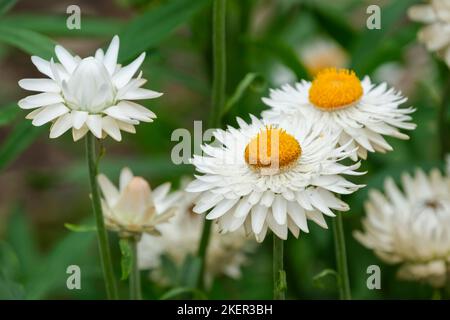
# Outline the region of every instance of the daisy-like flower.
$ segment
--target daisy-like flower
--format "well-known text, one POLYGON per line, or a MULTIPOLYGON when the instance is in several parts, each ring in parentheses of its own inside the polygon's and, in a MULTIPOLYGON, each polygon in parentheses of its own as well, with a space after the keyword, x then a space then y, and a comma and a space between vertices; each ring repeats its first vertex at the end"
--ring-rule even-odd
MULTIPOLYGON (((164 285, 168 285, 173 284, 164 272, 162 265, 162 257, 164 256, 170 259, 177 267, 181 268, 186 259, 190 255, 195 255, 197 251, 203 224, 203 220, 201 216, 191 212, 197 195, 185 192, 179 202, 180 206, 175 215, 170 222, 159 227, 161 234, 158 238, 149 234, 144 235, 138 245, 139 259, 138 264, 140 269, 145 270, 151 269, 151 277, 154 281, 164 285)), ((208 287, 212 286, 213 279, 219 276, 224 275, 237 280, 241 275, 241 266, 247 262, 247 255, 253 251, 255 243, 248 239, 245 235, 243 228, 233 233, 227 234, 220 234, 218 229, 217 224, 213 224, 208 251, 205 263, 205 282, 208 287)))
POLYGON ((298 118, 313 123, 318 127, 332 130, 338 137, 338 144, 346 147, 346 152, 358 148, 352 159, 356 160, 358 156, 364 160, 367 156, 367 152, 385 152, 393 149, 382 136, 386 135, 402 139, 410 138, 405 134, 400 132, 398 128, 412 130, 417 126, 409 122, 411 118, 410 113, 414 112, 413 108, 399 108, 407 99, 393 89, 388 89, 385 83, 377 86, 371 83, 369 77, 365 77, 362 81, 351 71, 344 69, 325 69, 318 74, 312 82, 303 81, 292 86, 284 85, 281 89, 271 90, 269 98, 263 98, 264 103, 272 108, 262 113, 263 118, 276 123, 288 118, 296 122, 298 118))
POLYGON ((55 53, 59 63, 52 60, 48 61, 36 56, 30 57, 33 63, 41 73, 48 77, 39 79, 21 79, 18 84, 25 90, 40 92, 20 100, 18 104, 23 109, 34 110, 27 115, 27 119, 32 119, 32 124, 38 127, 52 121, 49 138, 57 138, 71 128, 74 141, 81 139, 89 131, 98 138, 104 138, 108 135, 117 141, 121 141, 121 130, 135 134, 135 127, 140 121, 151 122, 156 117, 154 113, 146 108, 132 101, 157 98, 162 94, 140 87, 146 83, 141 72, 133 79, 145 58, 145 52, 127 66, 122 66, 117 63, 119 48, 119 36, 114 36, 106 52, 101 49, 96 50, 95 56, 82 59, 69 53, 66 49, 59 45, 55 46, 55 53))
POLYGON ((373 250, 378 257, 387 263, 400 265, 398 273, 399 278, 426 282, 435 287, 440 287, 446 284, 450 263, 450 178, 442 176, 438 169, 433 169, 428 176, 421 170, 417 171, 414 177, 403 173, 402 180, 403 192, 399 189, 391 178, 385 179, 385 195, 376 190, 371 190, 369 194, 369 200, 365 203, 366 217, 363 221, 364 232, 354 232, 355 238, 366 247, 373 250))
POLYGON ((129 168, 125 168, 121 170, 119 188, 118 190, 114 185, 105 175, 101 174, 97 177, 98 183, 104 197, 102 200, 102 206, 105 219, 105 223, 108 229, 118 232, 122 237, 135 236, 139 237, 143 233, 147 233, 155 235, 159 235, 159 231, 157 227, 161 224, 168 221, 175 213, 181 193, 177 192, 169 193, 170 189, 170 183, 163 184, 152 191, 147 181, 141 177, 134 176, 129 168))
POLYGON ((210 145, 203 146, 204 156, 194 156, 192 162, 202 175, 197 175, 195 180, 188 185, 187 192, 201 192, 193 211, 197 213, 210 212, 206 215, 206 219, 217 219, 221 231, 226 232, 234 231, 244 225, 248 233, 254 233, 258 242, 263 240, 269 228, 281 239, 287 239, 288 229, 297 237, 301 231, 308 232, 307 218, 312 220, 324 228, 328 227, 322 214, 335 216, 331 209, 345 211, 349 209, 348 205, 339 199, 334 194, 349 194, 361 187, 344 179, 341 174, 356 175, 359 162, 348 167, 337 162, 349 156, 354 150, 346 151, 347 145, 336 147, 337 138, 329 135, 316 126, 311 126, 309 122, 286 123, 275 126, 251 116, 253 121, 250 125, 238 118, 239 129, 230 127, 226 130, 216 130, 213 137, 222 144, 217 147, 210 145))
POLYGON ((409 18, 415 21, 428 25, 419 30, 418 37, 419 41, 425 44, 428 50, 433 52, 437 52, 439 56, 443 58, 447 65, 450 66, 450 1, 446 0, 432 0, 427 4, 421 4, 412 6, 408 11, 409 18))

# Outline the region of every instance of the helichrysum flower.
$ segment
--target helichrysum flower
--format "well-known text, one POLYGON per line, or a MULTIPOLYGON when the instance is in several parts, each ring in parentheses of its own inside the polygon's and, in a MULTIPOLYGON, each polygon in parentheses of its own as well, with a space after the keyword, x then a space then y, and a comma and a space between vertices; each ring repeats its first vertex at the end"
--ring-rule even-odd
MULTIPOLYGON (((292 86, 284 85, 281 89, 271 90, 270 97, 262 99, 271 109, 264 111, 261 116, 269 121, 278 122, 288 119, 303 119, 325 129, 331 129, 338 137, 338 144, 346 147, 347 151, 357 148, 357 155, 361 158, 366 158, 368 152, 385 152, 393 149, 382 136, 386 135, 408 140, 408 135, 400 132, 398 128, 412 130, 417 126, 409 122, 411 118, 410 113, 414 112, 413 108, 399 108, 400 104, 404 103, 407 99, 393 89, 388 89, 385 83, 377 86, 371 83, 369 77, 365 77, 362 81, 351 71, 344 69, 325 69, 316 76, 313 82, 303 81, 292 86)), ((352 158, 356 160, 356 153, 352 158)))
POLYGON ((151 122, 156 117, 154 113, 146 108, 132 101, 157 98, 162 94, 140 87, 147 82, 142 77, 142 71, 133 79, 145 58, 145 52, 127 66, 122 66, 117 63, 119 48, 119 37, 115 36, 106 52, 99 48, 93 57, 82 58, 74 56, 61 46, 57 45, 54 50, 59 62, 48 61, 36 56, 30 57, 33 63, 41 73, 48 77, 40 79, 21 79, 18 84, 24 89, 41 93, 29 96, 19 101, 19 106, 23 109, 34 110, 26 116, 32 120, 32 124, 38 127, 52 121, 49 138, 57 138, 71 128, 74 141, 81 139, 89 131, 98 138, 103 138, 108 135, 117 141, 121 141, 121 130, 135 134, 135 127, 140 121, 151 122))
MULTIPOLYGON (((162 256, 169 258, 180 270, 189 255, 195 255, 197 252, 203 225, 203 217, 192 212, 193 202, 197 196, 196 194, 185 193, 179 202, 180 206, 175 215, 169 223, 162 225, 159 229, 161 233, 161 237, 157 237, 150 235, 144 235, 138 245, 139 259, 139 268, 143 270, 151 269, 151 276, 154 281, 164 285, 169 285, 171 281, 164 272, 162 264, 162 256)), ((241 266, 247 262, 247 255, 253 250, 255 242, 248 239, 245 235, 243 228, 233 233, 225 234, 220 234, 217 225, 213 223, 208 250, 208 254, 206 257, 205 281, 207 286, 211 285, 214 278, 224 275, 237 280, 241 275, 241 266)))
POLYGON ((444 59, 446 63, 450 66, 450 1, 446 0, 431 0, 429 4, 419 4, 411 7, 408 12, 409 17, 413 20, 427 25, 420 30, 418 34, 418 38, 420 42, 424 43, 429 51, 436 52, 444 59))
POLYGON ((170 184, 166 183, 158 187, 152 191, 147 181, 141 177, 134 176, 128 168, 124 168, 121 172, 120 177, 119 190, 114 185, 105 175, 101 174, 98 177, 98 183, 103 195, 102 204, 103 212, 105 219, 105 223, 108 229, 119 232, 123 236, 138 236, 144 233, 159 235, 158 227, 162 223, 166 222, 174 215, 177 205, 178 198, 182 195, 178 192, 170 193, 170 184))
POLYGON ((366 247, 373 250, 378 257, 388 263, 401 265, 398 274, 400 278, 427 282, 436 287, 445 285, 450 267, 450 178, 442 176, 438 169, 433 169, 428 177, 422 170, 418 170, 413 178, 407 174, 402 175, 402 192, 391 178, 385 179, 385 195, 375 190, 371 190, 369 199, 365 205, 367 215, 363 222, 364 232, 355 232, 355 237, 366 247))
POLYGON ((344 179, 341 174, 355 175, 360 163, 347 166, 337 163, 348 156, 355 150, 345 151, 348 146, 336 147, 337 137, 327 135, 316 126, 309 126, 310 122, 287 123, 274 126, 267 122, 263 122, 252 116, 252 123, 248 124, 238 117, 239 129, 230 127, 226 130, 215 130, 214 137, 222 144, 217 147, 210 145, 203 146, 204 156, 194 156, 192 162, 202 175, 197 175, 195 180, 188 185, 187 192, 201 192, 193 211, 197 213, 210 212, 206 215, 206 219, 217 219, 221 231, 228 232, 236 230, 244 225, 248 233, 254 233, 258 241, 262 241, 270 228, 280 239, 287 239, 288 229, 297 237, 301 231, 308 232, 307 218, 323 227, 327 227, 323 215, 335 216, 331 209, 345 211, 349 209, 348 205, 339 199, 334 194, 349 194, 361 187, 344 179))

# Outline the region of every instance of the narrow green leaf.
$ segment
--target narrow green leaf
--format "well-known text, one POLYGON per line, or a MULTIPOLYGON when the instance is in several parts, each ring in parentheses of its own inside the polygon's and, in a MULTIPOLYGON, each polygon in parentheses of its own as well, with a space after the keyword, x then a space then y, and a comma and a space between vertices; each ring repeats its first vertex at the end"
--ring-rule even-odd
POLYGON ((0 15, 4 14, 5 13, 11 9, 15 4, 18 1, 16 0, 0 0, 0 15))
POLYGON ((64 225, 66 229, 67 229, 74 232, 93 232, 97 230, 96 227, 97 226, 89 225, 79 225, 67 223, 64 224, 64 225))
POLYGON ((139 16, 128 24, 120 34, 122 44, 120 53, 119 60, 123 62, 132 59, 140 53, 149 49, 155 46, 170 35, 176 28, 190 19, 195 13, 199 11, 212 1, 210 0, 171 0, 139 16))
POLYGON ((240 82, 232 95, 228 100, 225 105, 222 111, 222 116, 226 115, 241 99, 245 93, 249 88, 253 88, 258 91, 262 91, 266 87, 267 83, 265 79, 261 75, 254 73, 248 73, 240 82))
POLYGON ((23 151, 27 149, 30 144, 40 135, 44 128, 42 127, 34 127, 30 121, 22 121, 17 125, 7 137, 5 141, 0 145, 0 170, 4 169, 20 155, 23 151))
POLYGON ((318 274, 313 277, 313 283, 316 287, 321 288, 323 288, 327 287, 326 281, 325 280, 331 276, 334 277, 335 282, 337 285, 338 274, 335 270, 331 269, 325 269, 318 274))
POLYGON ((0 42, 10 45, 27 53, 31 55, 36 55, 42 57, 40 58, 48 59, 52 57, 55 44, 51 39, 36 32, 11 26, 6 26, 0 25, 0 42))
POLYGON ((3 126, 10 124, 16 117, 20 110, 20 108, 14 103, 15 104, 11 104, 4 106, 0 107, 0 127, 3 126))
POLYGON ((181 296, 185 294, 192 294, 194 295, 194 299, 202 300, 206 300, 208 298, 207 297, 204 292, 201 291, 195 288, 183 287, 179 287, 170 290, 161 296, 160 300, 166 300, 173 299, 179 296, 181 296))
POLYGON ((200 275, 201 264, 201 260, 199 257, 188 254, 190 255, 187 255, 183 264, 180 271, 179 278, 179 284, 184 287, 189 287, 193 288, 197 285, 200 275))
POLYGON ((132 249, 127 239, 121 239, 120 238, 119 243, 121 254, 121 280, 127 280, 131 272, 132 266, 133 261, 132 260, 133 256, 132 249))
POLYGON ((46 15, 24 14, 12 14, 1 18, 0 25, 5 26, 14 27, 19 26, 23 29, 32 30, 39 33, 55 36, 74 37, 109 37, 120 32, 125 22, 116 19, 97 17, 93 18, 83 16, 81 22, 81 29, 67 29, 66 22, 67 17, 64 15, 46 15))

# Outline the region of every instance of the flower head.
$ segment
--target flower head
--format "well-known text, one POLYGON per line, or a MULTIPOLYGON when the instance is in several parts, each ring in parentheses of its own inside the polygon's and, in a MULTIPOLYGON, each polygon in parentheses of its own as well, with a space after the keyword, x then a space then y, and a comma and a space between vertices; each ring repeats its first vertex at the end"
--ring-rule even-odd
POLYGON ((119 48, 119 36, 114 36, 109 47, 106 52, 99 48, 94 57, 81 58, 77 56, 72 56, 66 49, 58 45, 54 49, 59 62, 50 61, 34 56, 30 59, 40 72, 48 77, 39 79, 21 79, 18 84, 24 89, 41 93, 29 96, 19 101, 19 106, 23 109, 34 110, 26 116, 32 120, 32 125, 39 126, 52 122, 49 138, 57 138, 71 128, 74 141, 80 140, 89 130, 98 138, 103 138, 108 135, 117 141, 121 141, 121 130, 135 134, 135 127, 140 121, 151 122, 156 117, 154 113, 146 108, 132 101, 157 98, 162 94, 140 87, 147 82, 142 77, 142 72, 133 78, 144 60, 145 53, 141 54, 138 58, 128 65, 123 67, 117 63, 119 48))
POLYGON ((373 250, 378 257, 387 263, 401 264, 398 274, 400 278, 427 282, 436 287, 445 285, 450 264, 450 178, 442 176, 438 169, 433 169, 428 177, 423 171, 418 170, 414 177, 403 173, 402 180, 403 193, 389 177, 385 182, 385 195, 373 189, 369 192, 370 197, 365 206, 367 216, 363 221, 364 232, 355 232, 355 238, 366 247, 373 250))
POLYGON ((426 26, 419 31, 418 38, 420 42, 424 43, 429 51, 436 52, 444 59, 448 66, 450 66, 450 2, 447 0, 431 0, 429 4, 421 4, 412 6, 408 11, 408 15, 412 20, 426 24, 426 26))
MULTIPOLYGON (((144 235, 138 245, 139 259, 139 268, 143 270, 151 269, 151 277, 156 281, 162 284, 170 284, 170 280, 164 273, 162 266, 162 257, 164 256, 170 259, 177 267, 181 268, 186 259, 190 255, 195 255, 197 251, 203 224, 203 218, 192 211, 197 194, 187 193, 185 192, 179 202, 180 206, 175 215, 169 223, 162 225, 159 229, 162 235, 157 238, 151 235, 144 235)), ((218 276, 224 275, 234 279, 241 277, 241 266, 247 262, 247 254, 251 252, 256 242, 247 239, 242 228, 233 233, 227 234, 220 234, 217 225, 213 223, 206 262, 205 277, 207 287, 211 285, 214 278, 218 276)))
POLYGON ((338 136, 338 144, 346 147, 347 152, 357 148, 357 153, 352 156, 355 161, 358 155, 361 158, 366 158, 368 152, 385 152, 393 149, 382 136, 385 135, 391 136, 402 139, 408 139, 407 135, 400 132, 399 128, 411 130, 415 128, 415 124, 408 122, 412 119, 409 114, 413 112, 413 108, 399 108, 400 104, 404 103, 407 99, 392 89, 388 89, 385 83, 375 87, 367 76, 361 82, 354 72, 344 69, 325 69, 320 72, 312 82, 303 81, 294 86, 286 85, 280 89, 272 90, 269 98, 263 98, 263 101, 272 108, 262 113, 263 118, 276 123, 287 120, 298 121, 308 121, 325 130, 330 130, 338 136))
POLYGON ((166 183, 151 191, 148 182, 141 177, 135 177, 127 167, 121 170, 119 190, 117 189, 105 175, 100 174, 97 179, 104 198, 102 200, 102 205, 106 226, 111 230, 119 232, 123 236, 139 236, 144 233, 159 235, 158 225, 168 221, 174 214, 177 206, 177 202, 181 194, 177 192, 169 194, 170 184, 166 183))
POLYGON ((206 219, 217 219, 220 230, 224 232, 232 232, 244 225, 248 233, 253 233, 258 241, 262 242, 269 228, 280 238, 287 239, 288 229, 297 237, 301 231, 308 232, 307 219, 312 220, 323 227, 327 227, 323 215, 335 216, 331 209, 345 211, 349 209, 348 205, 333 194, 349 194, 361 187, 344 179, 341 174, 355 175, 360 173, 353 171, 360 167, 358 163, 346 167, 337 162, 349 156, 354 150, 346 151, 347 145, 340 147, 336 146, 337 139, 307 122, 287 123, 275 126, 260 120, 252 116, 252 123, 248 124, 238 117, 239 129, 229 127, 226 131, 217 129, 214 133, 215 139, 220 142, 219 146, 206 145, 202 147, 206 156, 194 156, 192 162, 201 174, 187 186, 187 192, 201 192, 193 211, 197 213, 210 212, 206 215, 206 219))

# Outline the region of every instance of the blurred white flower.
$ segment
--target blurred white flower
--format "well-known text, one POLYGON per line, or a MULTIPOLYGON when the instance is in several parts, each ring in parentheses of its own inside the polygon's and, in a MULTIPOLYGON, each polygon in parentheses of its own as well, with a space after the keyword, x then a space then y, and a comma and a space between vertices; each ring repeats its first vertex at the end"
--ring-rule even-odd
POLYGON ((139 236, 143 233, 147 233, 159 235, 158 229, 160 224, 168 221, 174 215, 178 201, 181 195, 180 192, 169 193, 170 189, 170 184, 166 183, 158 187, 152 191, 147 181, 141 177, 134 176, 128 167, 121 170, 119 188, 118 190, 105 175, 100 174, 97 179, 104 198, 102 200, 102 206, 105 219, 105 223, 108 229, 118 232, 123 236, 128 236, 132 235, 139 236))
POLYGON ((54 62, 52 58, 49 62, 37 56, 30 57, 33 63, 41 73, 49 77, 40 79, 23 79, 19 81, 19 86, 26 90, 40 92, 20 100, 18 104, 23 110, 35 109, 27 115, 27 119, 32 119, 32 125, 39 126, 52 122, 49 138, 57 138, 71 128, 74 141, 80 140, 89 130, 98 138, 103 138, 109 135, 117 141, 121 141, 121 130, 135 134, 135 127, 140 121, 151 122, 157 117, 153 112, 131 100, 153 99, 158 97, 162 94, 142 87, 146 83, 141 71, 137 77, 133 78, 144 60, 145 53, 141 54, 138 58, 128 65, 123 67, 117 63, 119 48, 119 37, 115 35, 105 54, 101 48, 97 50, 95 56, 82 59, 77 56, 73 56, 61 46, 57 45, 54 50, 59 63, 54 62))
MULTIPOLYGON (((139 259, 138 264, 140 269, 144 270, 151 269, 151 276, 154 281, 164 285, 169 285, 171 280, 164 273, 161 260, 163 255, 167 257, 180 269, 188 255, 195 255, 198 249, 201 234, 204 220, 201 216, 193 213, 192 209, 194 205, 194 201, 197 195, 185 192, 179 202, 180 206, 175 215, 170 222, 159 227, 161 234, 160 238, 150 235, 144 235, 138 245, 139 259)), ((246 238, 244 230, 242 228, 233 233, 225 234, 220 234, 216 223, 212 225, 210 241, 208 248, 208 254, 206 258, 205 277, 205 282, 207 286, 211 286, 213 279, 221 275, 225 275, 231 278, 236 279, 241 276, 241 266, 247 262, 247 254, 254 250, 255 242, 246 238)))
POLYGON ((347 64, 349 59, 346 53, 339 45, 332 41, 327 39, 319 39, 312 42, 301 48, 300 53, 301 60, 307 69, 310 74, 314 76, 324 69, 332 67, 345 67, 347 64))
POLYGON ((408 15, 412 20, 426 24, 426 26, 421 29, 418 34, 418 38, 420 42, 424 43, 429 51, 436 52, 444 59, 448 66, 450 66, 450 0, 431 0, 429 4, 421 4, 412 6, 408 11, 408 15))
POLYGON ((275 127, 252 116, 252 123, 248 124, 238 117, 239 129, 230 127, 226 130, 216 130, 213 137, 222 144, 217 147, 203 145, 204 156, 194 156, 192 162, 202 175, 197 175, 195 180, 188 185, 187 192, 201 192, 193 211, 197 213, 209 212, 205 218, 217 220, 221 231, 232 232, 244 225, 248 233, 254 233, 258 242, 263 240, 269 227, 280 239, 287 239, 288 229, 297 237, 301 231, 308 232, 307 218, 312 220, 324 228, 328 227, 322 214, 332 217, 336 215, 330 209, 345 211, 349 209, 348 205, 333 194, 349 194, 361 187, 344 179, 341 174, 355 175, 360 173, 353 171, 359 168, 359 162, 348 167, 337 162, 349 156, 355 150, 345 151, 349 146, 336 147, 337 137, 329 136, 317 126, 311 126, 311 122, 289 123, 275 127))
POLYGON ((402 175, 402 190, 401 192, 391 178, 385 180, 385 190, 386 196, 375 190, 370 190, 369 199, 365 204, 367 215, 363 221, 364 232, 354 232, 355 238, 368 248, 373 250, 378 257, 388 263, 401 265, 397 275, 401 278, 409 280, 424 281, 435 287, 440 287, 445 285, 450 267, 450 177, 442 176, 438 169, 433 169, 428 177, 422 170, 418 170, 413 178, 407 174, 402 175))
POLYGON ((402 139, 409 139, 407 135, 400 132, 398 128, 412 130, 417 126, 409 122, 411 118, 410 113, 414 112, 413 108, 399 108, 407 99, 393 89, 388 89, 385 83, 375 86, 367 76, 361 82, 352 71, 344 69, 325 69, 318 74, 312 83, 305 81, 295 84, 295 86, 285 85, 280 89, 271 90, 269 98, 263 98, 264 103, 272 108, 262 113, 263 118, 276 123, 287 120, 296 121, 305 121, 314 123, 318 130, 331 130, 338 138, 338 145, 346 147, 347 152, 357 149, 357 154, 352 154, 352 159, 356 160, 358 156, 364 160, 367 156, 367 152, 385 152, 393 149, 382 136, 385 135, 391 136, 402 139))

